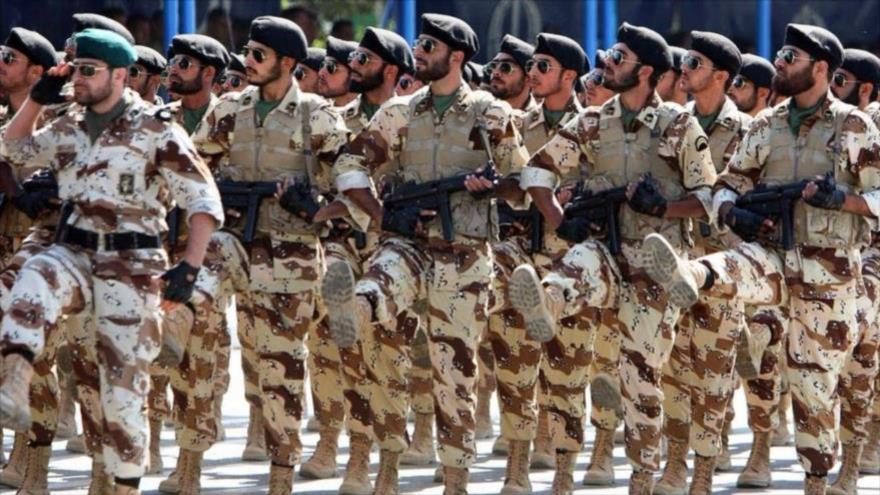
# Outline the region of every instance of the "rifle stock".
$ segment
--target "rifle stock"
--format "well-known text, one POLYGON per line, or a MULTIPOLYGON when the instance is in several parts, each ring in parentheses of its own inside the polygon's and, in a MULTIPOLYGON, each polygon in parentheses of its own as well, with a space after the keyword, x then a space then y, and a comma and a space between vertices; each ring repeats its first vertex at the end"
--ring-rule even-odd
POLYGON ((251 244, 255 237, 259 211, 262 201, 267 198, 275 195, 279 182, 265 181, 219 181, 217 185, 220 193, 224 209, 232 209, 245 212, 245 224, 242 238, 243 244, 251 244))
POLYGON ((618 218, 620 204, 627 202, 626 191, 626 186, 618 187, 595 193, 584 189, 582 184, 576 188, 575 197, 564 207, 564 214, 566 218, 587 218, 591 223, 604 227, 607 237, 606 242, 611 253, 616 255, 620 253, 621 248, 620 239, 620 228, 618 218))

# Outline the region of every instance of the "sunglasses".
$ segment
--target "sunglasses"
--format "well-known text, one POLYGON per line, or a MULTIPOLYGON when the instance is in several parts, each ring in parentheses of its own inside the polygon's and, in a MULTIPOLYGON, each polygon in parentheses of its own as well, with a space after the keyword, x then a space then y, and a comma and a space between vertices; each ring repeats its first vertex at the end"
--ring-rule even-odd
POLYGON ((525 68, 526 72, 531 72, 532 69, 536 67, 539 72, 543 74, 546 74, 552 70, 550 69, 562 69, 562 66, 556 66, 552 65, 550 61, 545 59, 531 59, 526 63, 525 68))
POLYGON ((303 80, 306 74, 304 69, 303 69, 299 67, 294 70, 293 75, 295 79, 299 81, 303 80))
POLYGON ((834 85, 841 88, 845 86, 850 83, 862 84, 867 81, 862 81, 854 79, 846 79, 846 75, 840 72, 836 72, 833 76, 832 81, 834 85))
POLYGON ((369 62, 372 57, 368 53, 361 51, 355 51, 350 54, 348 58, 350 63, 356 62, 360 65, 365 65, 369 62))
POLYGON ((485 70, 487 74, 491 74, 497 70, 504 74, 511 74, 514 70, 514 64, 509 61, 492 61, 485 66, 485 70))
POLYGON ((744 77, 740 75, 736 75, 738 76, 735 76, 732 82, 732 86, 737 89, 741 89, 745 87, 749 80, 744 77))
POLYGON ((591 83, 597 86, 603 85, 605 80, 604 74, 597 72, 590 72, 585 79, 585 83, 591 83))
POLYGON ((243 83, 242 77, 235 75, 230 76, 228 75, 223 75, 220 80, 221 85, 225 85, 228 84, 231 88, 236 88, 240 87, 243 83))
POLYGON ((704 66, 709 67, 713 71, 717 71, 717 69, 713 67, 710 67, 697 57, 687 54, 682 57, 681 62, 681 66, 683 69, 686 68, 691 71, 695 71, 699 69, 704 66))
POLYGON ((258 64, 262 64, 267 58, 266 52, 261 49, 244 46, 241 53, 243 57, 247 58, 250 54, 258 64))
POLYGON ((189 58, 185 56, 180 55, 172 58, 169 62, 169 67, 178 67, 182 71, 186 71, 190 68, 194 66, 200 65, 193 61, 189 58))
POLYGON ((398 83, 398 87, 403 90, 407 90, 413 83, 413 80, 408 78, 402 78, 398 83))
POLYGON ((427 38, 420 38, 415 40, 413 44, 413 49, 420 48, 426 53, 429 54, 433 52, 438 44, 434 40, 427 38))
POLYGON ((0 53, 0 60, 6 65, 10 65, 19 58, 9 50, 2 50, 0 53))
POLYGON ((630 62, 634 64, 639 64, 639 61, 635 59, 629 59, 625 58, 625 53, 618 49, 611 49, 606 52, 606 60, 611 61, 614 65, 618 66, 626 62, 630 62))
POLYGON ((320 68, 325 69, 330 75, 334 75, 337 71, 341 65, 337 61, 333 60, 328 60, 326 59, 321 63, 320 68))
POLYGON ((71 64, 71 75, 76 75, 78 72, 80 76, 87 78, 93 77, 98 71, 105 70, 109 67, 103 67, 90 64, 71 64))
POLYGON ((142 69, 138 67, 133 66, 128 68, 129 76, 129 77, 135 79, 140 77, 145 71, 142 69))
POLYGON ((787 48, 779 50, 776 54, 776 60, 782 60, 788 65, 794 64, 795 60, 801 59, 805 59, 811 61, 815 61, 815 59, 810 57, 799 56, 793 49, 787 48))

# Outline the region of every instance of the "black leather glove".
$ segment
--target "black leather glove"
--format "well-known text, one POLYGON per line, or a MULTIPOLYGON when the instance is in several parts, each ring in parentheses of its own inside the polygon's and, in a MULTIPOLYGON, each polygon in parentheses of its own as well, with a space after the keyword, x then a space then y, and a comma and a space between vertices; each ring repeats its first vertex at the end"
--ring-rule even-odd
POLYGON ((561 238, 572 243, 578 243, 582 242, 588 238, 593 229, 588 218, 578 217, 576 218, 564 219, 560 226, 556 230, 556 234, 561 238))
POLYGON ((35 219, 41 216, 45 212, 53 209, 57 209, 58 204, 51 200, 59 198, 57 190, 53 191, 47 190, 40 190, 31 192, 25 191, 11 199, 16 208, 24 213, 31 219, 35 219))
POLYGON ((421 209, 418 207, 411 207, 392 211, 385 210, 383 213, 382 226, 383 230, 401 235, 408 238, 415 238, 417 234, 416 230, 417 224, 421 221, 425 221, 429 220, 420 214, 421 209))
POLYGON ((647 215, 662 218, 666 211, 667 207, 667 201, 661 193, 655 182, 649 178, 644 178, 637 186, 633 195, 628 201, 629 206, 635 211, 647 215))
POLYGON ((63 103, 66 101, 61 92, 64 85, 67 81, 67 77, 63 76, 55 76, 44 74, 36 84, 31 88, 30 97, 33 101, 41 105, 46 105, 63 103))
POLYGON ((308 221, 311 222, 314 216, 320 207, 312 194, 310 186, 306 183, 297 182, 289 186, 279 199, 280 206, 287 211, 308 221))
POLYGON ((166 281, 166 285, 163 298, 173 302, 186 303, 191 299, 195 284, 200 268, 191 266, 187 261, 182 261, 164 273, 161 278, 166 281))
POLYGON ((845 201, 846 196, 846 192, 838 186, 833 176, 827 175, 822 181, 816 181, 818 188, 814 195, 804 201, 810 205, 819 208, 831 210, 841 210, 845 201))
POLYGON ((742 208, 732 207, 723 218, 724 224, 730 227, 736 235, 746 242, 751 242, 756 240, 763 226, 763 222, 767 219, 763 216, 742 208))

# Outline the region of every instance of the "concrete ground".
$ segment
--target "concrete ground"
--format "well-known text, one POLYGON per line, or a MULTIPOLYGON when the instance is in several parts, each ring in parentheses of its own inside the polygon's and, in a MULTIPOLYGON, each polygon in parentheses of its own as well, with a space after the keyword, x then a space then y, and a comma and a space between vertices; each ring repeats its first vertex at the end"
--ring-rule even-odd
MULTIPOLYGON (((235 495, 265 493, 268 480, 268 463, 244 463, 239 459, 245 443, 248 409, 244 397, 239 353, 234 351, 232 359, 232 382, 224 403, 224 423, 227 438, 206 453, 202 477, 202 493, 235 495)), ((737 414, 731 438, 734 472, 716 474, 714 494, 761 493, 780 495, 802 494, 803 472, 796 459, 794 447, 774 447, 771 453, 774 482, 772 488, 765 490, 735 489, 736 476, 745 464, 749 454, 751 435, 746 423, 745 402, 740 390, 735 403, 737 414)), ((64 495, 85 494, 89 482, 90 460, 86 456, 67 453, 64 449, 65 441, 55 441, 49 477, 51 493, 64 495)), ((505 459, 491 455, 492 440, 480 440, 478 444, 478 462, 471 470, 470 494, 496 494, 500 492, 505 472, 505 459)), ((588 425, 587 444, 578 459, 575 475, 578 494, 614 495, 627 493, 626 483, 631 471, 621 445, 614 448, 617 483, 614 488, 588 488, 580 485, 588 460, 593 438, 593 428, 588 425)), ((422 468, 402 467, 400 475, 400 490, 402 494, 440 495, 443 487, 432 482, 434 466, 422 468)), ((155 494, 159 483, 173 468, 177 455, 173 430, 167 428, 162 436, 162 451, 165 468, 163 475, 147 476, 142 480, 141 487, 144 494, 155 494)), ((294 494, 335 494, 342 480, 338 478, 324 480, 296 480, 294 494)), ((550 493, 553 471, 545 470, 530 473, 535 495, 550 493)), ((863 495, 880 495, 880 476, 862 476, 858 492, 863 495)), ((319 439, 316 433, 303 432, 303 459, 308 459, 319 439)), ((342 435, 337 461, 340 466, 340 475, 348 456, 347 438, 342 435)), ((378 452, 371 455, 372 481, 378 466, 378 452)), ((4 444, 7 454, 12 442, 8 432, 4 444)), ((0 494, 13 493, 12 489, 0 486, 0 494)), ((497 409, 493 408, 497 433, 497 409)))

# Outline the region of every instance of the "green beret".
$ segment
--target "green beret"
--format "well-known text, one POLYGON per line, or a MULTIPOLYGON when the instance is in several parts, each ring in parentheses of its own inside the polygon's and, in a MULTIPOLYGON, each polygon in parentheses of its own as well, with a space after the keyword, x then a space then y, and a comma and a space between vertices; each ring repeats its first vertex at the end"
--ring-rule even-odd
POLYGON ((111 31, 101 29, 89 28, 75 35, 76 51, 76 58, 90 58, 104 61, 111 67, 127 67, 137 62, 137 53, 131 43, 118 34, 111 31))

